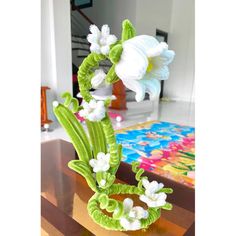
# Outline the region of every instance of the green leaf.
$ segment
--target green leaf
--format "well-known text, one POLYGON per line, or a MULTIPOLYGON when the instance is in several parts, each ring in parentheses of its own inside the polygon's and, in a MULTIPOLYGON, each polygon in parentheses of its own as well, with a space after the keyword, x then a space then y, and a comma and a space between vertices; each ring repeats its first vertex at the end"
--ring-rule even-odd
POLYGON ((104 133, 100 122, 92 122, 88 120, 86 120, 86 123, 88 130, 93 150, 94 158, 96 158, 98 153, 100 152, 107 153, 107 147, 105 135, 104 133))
POLYGON ((91 149, 87 135, 84 130, 81 124, 77 119, 75 116, 68 108, 61 104, 57 105, 59 106, 53 108, 54 113, 57 118, 59 122, 66 131, 67 133, 70 137, 78 155, 80 159, 84 161, 88 164, 89 160, 92 158, 92 154, 91 149))
POLYGON ((159 192, 157 193, 162 192, 169 194, 173 193, 173 189, 171 188, 162 188, 162 189, 158 191, 159 192))
POLYGON ((121 44, 117 44, 117 45, 113 47, 110 51, 109 56, 109 58, 113 64, 117 64, 119 62, 123 49, 122 45, 121 44))
POLYGON ((136 31, 132 24, 129 20, 128 21, 127 19, 123 21, 122 26, 122 42, 123 42, 129 39, 134 37, 136 35, 136 31))
POLYGON ((68 107, 70 104, 72 97, 70 93, 69 92, 65 92, 60 96, 65 99, 64 104, 64 106, 68 107))
POLYGON ((80 160, 72 160, 68 163, 68 167, 78 173, 82 175, 86 180, 90 188, 95 192, 97 192, 97 188, 95 179, 93 178, 91 168, 84 162, 80 160))
POLYGON ((160 208, 167 210, 172 210, 172 204, 170 203, 166 203, 165 205, 160 208))
POLYGON ((116 75, 115 70, 115 65, 112 65, 112 66, 109 70, 106 76, 105 80, 107 84, 112 84, 118 81, 119 79, 120 78, 116 75))

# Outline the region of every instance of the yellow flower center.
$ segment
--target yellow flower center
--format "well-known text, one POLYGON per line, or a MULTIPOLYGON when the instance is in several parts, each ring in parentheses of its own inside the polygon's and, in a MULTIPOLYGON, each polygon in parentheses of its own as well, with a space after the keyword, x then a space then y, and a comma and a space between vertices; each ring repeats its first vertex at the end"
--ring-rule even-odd
POLYGON ((147 72, 149 72, 153 69, 153 65, 151 61, 152 60, 148 58, 148 61, 147 72))

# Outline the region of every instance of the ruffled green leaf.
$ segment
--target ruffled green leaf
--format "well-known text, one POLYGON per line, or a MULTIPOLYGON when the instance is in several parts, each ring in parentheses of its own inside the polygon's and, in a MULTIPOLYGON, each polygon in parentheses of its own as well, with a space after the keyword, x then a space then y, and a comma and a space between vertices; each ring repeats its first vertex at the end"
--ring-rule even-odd
POLYGON ((123 42, 131 38, 135 37, 136 33, 136 31, 134 27, 130 21, 126 19, 126 21, 125 19, 122 23, 122 42, 123 42))
POLYGON ((123 49, 122 45, 120 44, 118 44, 112 48, 109 53, 109 58, 113 64, 117 64, 119 62, 123 49))

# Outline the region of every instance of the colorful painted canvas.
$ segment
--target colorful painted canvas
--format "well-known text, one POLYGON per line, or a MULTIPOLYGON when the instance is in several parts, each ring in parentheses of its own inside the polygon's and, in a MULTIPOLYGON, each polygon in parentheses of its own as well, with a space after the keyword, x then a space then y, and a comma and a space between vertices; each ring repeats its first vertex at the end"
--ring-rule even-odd
POLYGON ((194 189, 195 183, 195 127, 184 126, 167 122, 151 121, 116 131, 117 142, 123 144, 123 161, 129 163, 133 161, 139 161, 141 167, 148 171, 154 172, 160 175, 181 183, 194 189))

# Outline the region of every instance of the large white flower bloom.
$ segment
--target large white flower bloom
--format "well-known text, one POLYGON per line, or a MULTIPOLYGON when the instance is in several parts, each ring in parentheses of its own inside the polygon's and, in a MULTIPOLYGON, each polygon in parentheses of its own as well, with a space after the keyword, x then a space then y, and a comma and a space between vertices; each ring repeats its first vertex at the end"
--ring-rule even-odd
POLYGON ((96 172, 94 173, 101 171, 105 172, 105 171, 109 170, 110 166, 109 162, 110 160, 110 154, 108 153, 106 154, 102 152, 99 152, 97 155, 97 159, 91 159, 89 162, 90 166, 93 167, 93 172, 96 172))
POLYGON ((91 80, 92 87, 95 89, 100 88, 106 86, 105 79, 106 75, 104 71, 102 69, 99 69, 95 70, 93 78, 91 80))
POLYGON ((142 182, 142 183, 145 188, 145 194, 144 194, 139 197, 141 201, 145 202, 149 207, 160 207, 165 205, 167 196, 164 192, 156 193, 160 190, 165 186, 161 183, 157 184, 159 183, 156 181, 149 182, 147 179, 143 179, 142 182))
POLYGON ((83 108, 85 109, 80 110, 79 113, 80 116, 91 121, 98 121, 102 120, 105 116, 105 112, 106 112, 104 104, 104 101, 97 101, 93 99, 88 103, 86 102, 83 103, 83 108))
POLYGON ((127 198, 123 201, 124 211, 124 216, 120 218, 120 223, 123 228, 127 230, 137 230, 141 228, 141 224, 140 219, 144 219, 148 218, 148 211, 144 210, 143 208, 139 206, 133 207, 133 200, 129 198, 127 198))
POLYGON ((87 39, 91 44, 90 49, 91 52, 94 52, 99 54, 101 53, 105 55, 106 55, 109 53, 110 49, 110 45, 115 43, 117 40, 116 36, 114 35, 110 35, 110 29, 108 25, 103 25, 101 29, 101 33, 100 31, 96 25, 92 25, 91 24, 90 29, 91 34, 88 34, 87 39))
POLYGON ((168 45, 163 42, 159 43, 157 39, 151 36, 144 35, 140 35, 130 39, 126 41, 122 44, 123 50, 119 62, 116 64, 115 71, 118 76, 123 82, 125 86, 136 93, 136 97, 135 97, 138 102, 143 100, 146 92, 149 94, 151 100, 155 99, 159 96, 160 90, 160 80, 166 80, 169 76, 169 72, 168 65, 173 59, 175 54, 174 51, 168 50, 168 45))

